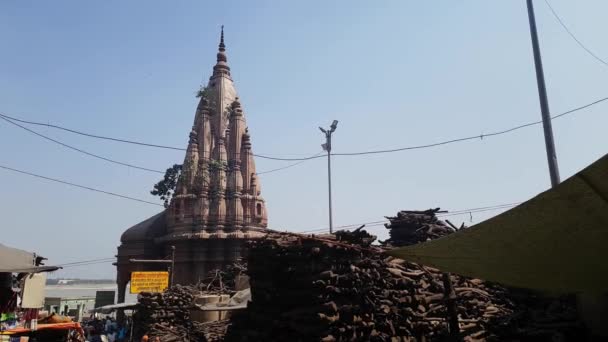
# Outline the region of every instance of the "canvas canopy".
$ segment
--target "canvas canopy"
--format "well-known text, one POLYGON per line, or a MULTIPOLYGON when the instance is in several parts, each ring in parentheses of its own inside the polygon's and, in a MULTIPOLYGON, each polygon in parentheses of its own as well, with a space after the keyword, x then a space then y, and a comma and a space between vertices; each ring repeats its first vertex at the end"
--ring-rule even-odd
POLYGON ((93 312, 97 312, 105 314, 108 314, 114 311, 119 310, 131 310, 137 308, 138 304, 137 302, 132 302, 134 303, 122 303, 107 305, 95 308, 89 311, 93 312))
POLYGON ((388 254, 411 261, 433 266, 445 271, 497 282, 511 286, 559 292, 603 293, 608 289, 608 154, 555 187, 504 213, 467 229, 433 241, 393 250, 388 254))
POLYGON ((46 271, 52 271, 58 269, 58 267, 52 266, 35 266, 36 254, 13 248, 0 244, 0 273, 34 273, 46 271))

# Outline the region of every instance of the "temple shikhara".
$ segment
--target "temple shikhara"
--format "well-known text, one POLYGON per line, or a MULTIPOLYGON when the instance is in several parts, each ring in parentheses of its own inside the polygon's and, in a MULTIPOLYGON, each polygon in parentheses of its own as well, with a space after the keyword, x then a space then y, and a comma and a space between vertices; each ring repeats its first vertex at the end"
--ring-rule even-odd
POLYGON ((121 237, 121 244, 118 248, 117 275, 120 302, 124 302, 125 288, 133 271, 162 270, 166 266, 150 264, 130 263, 129 259, 166 259, 171 257, 173 245, 175 249, 174 284, 195 283, 209 271, 231 263, 241 255, 242 245, 246 240, 262 237, 267 226, 267 213, 256 171, 251 141, 246 122, 245 115, 232 80, 225 50, 224 35, 222 30, 217 60, 207 86, 201 93, 181 172, 174 194, 167 209, 126 230, 121 237))

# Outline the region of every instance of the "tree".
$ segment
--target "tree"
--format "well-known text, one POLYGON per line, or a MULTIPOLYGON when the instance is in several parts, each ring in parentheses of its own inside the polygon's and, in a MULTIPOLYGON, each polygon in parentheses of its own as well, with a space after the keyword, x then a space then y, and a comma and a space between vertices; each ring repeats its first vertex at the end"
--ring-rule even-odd
POLYGON ((155 196, 159 196, 162 201, 163 199, 165 208, 169 206, 170 201, 175 191, 176 185, 182 170, 182 165, 178 164, 174 164, 172 167, 167 169, 165 173, 164 178, 154 185, 153 189, 150 193, 155 196))

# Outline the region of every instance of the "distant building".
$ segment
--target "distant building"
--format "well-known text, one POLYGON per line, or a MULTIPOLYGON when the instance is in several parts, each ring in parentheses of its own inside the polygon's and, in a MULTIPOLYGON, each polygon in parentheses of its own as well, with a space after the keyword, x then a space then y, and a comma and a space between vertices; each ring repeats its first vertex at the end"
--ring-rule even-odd
POLYGON ((245 115, 232 80, 225 51, 223 29, 216 64, 207 86, 207 90, 203 92, 196 111, 182 170, 175 193, 167 209, 131 227, 122 234, 117 263, 118 302, 124 302, 126 286, 132 271, 158 270, 165 266, 129 263, 130 258, 147 259, 167 258, 171 256, 171 246, 175 246, 176 255, 174 281, 180 284, 195 283, 210 270, 231 263, 240 256, 243 243, 247 240, 262 237, 267 226, 267 212, 255 166, 251 140, 246 124, 245 115))
POLYGON ((76 321, 81 321, 87 312, 89 310, 93 309, 95 305, 95 297, 46 297, 45 300, 44 309, 50 313, 48 314, 54 313, 66 316, 74 317, 76 321))

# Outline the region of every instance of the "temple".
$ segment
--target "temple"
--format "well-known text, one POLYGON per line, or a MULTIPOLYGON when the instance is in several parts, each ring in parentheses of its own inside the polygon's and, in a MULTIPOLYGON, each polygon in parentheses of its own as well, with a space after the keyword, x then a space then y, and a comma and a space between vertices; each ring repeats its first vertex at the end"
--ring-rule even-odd
POLYGON ((175 263, 173 279, 174 284, 195 283, 211 270, 231 263, 241 256, 243 243, 247 240, 263 237, 267 222, 267 213, 256 171, 250 135, 248 131, 244 112, 232 80, 226 54, 223 27, 216 62, 207 86, 199 92, 199 100, 182 168, 175 191, 167 209, 126 230, 122 235, 117 257, 118 302, 124 302, 125 290, 132 271, 165 270, 167 265, 155 264, 131 263, 129 259, 170 259, 175 246, 175 263))

